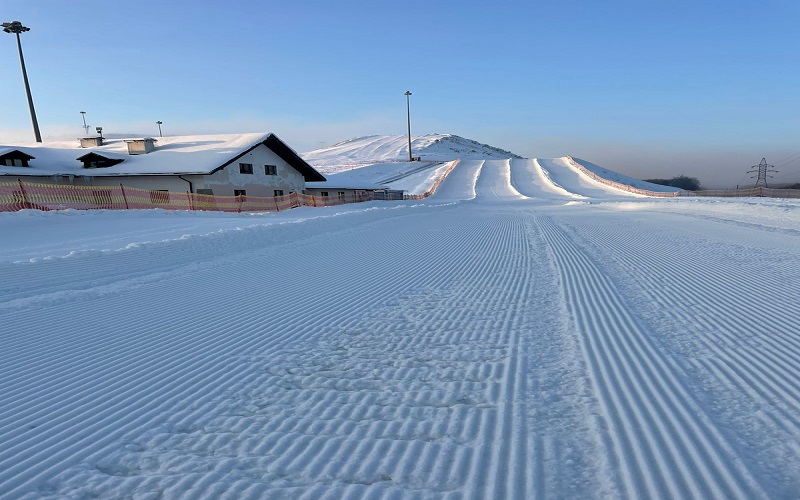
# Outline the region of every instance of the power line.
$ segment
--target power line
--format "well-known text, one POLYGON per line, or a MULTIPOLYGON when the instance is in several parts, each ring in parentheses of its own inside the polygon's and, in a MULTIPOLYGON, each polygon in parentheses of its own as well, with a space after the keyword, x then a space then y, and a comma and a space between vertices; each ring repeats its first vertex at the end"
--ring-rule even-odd
POLYGON ((794 162, 800 159, 800 152, 798 152, 778 162, 778 167, 781 167, 794 162), (789 161, 784 161, 787 160, 789 161))
MULTIPOLYGON (((783 159, 778 161, 778 163, 780 163, 791 158, 795 156, 800 155, 800 151, 794 153, 783 159)), ((793 159, 792 161, 794 161, 793 159)))

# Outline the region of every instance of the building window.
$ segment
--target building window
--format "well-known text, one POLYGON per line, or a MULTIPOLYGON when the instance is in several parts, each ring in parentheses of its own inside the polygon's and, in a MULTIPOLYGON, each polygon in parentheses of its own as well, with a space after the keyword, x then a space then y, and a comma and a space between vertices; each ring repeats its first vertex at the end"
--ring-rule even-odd
POLYGON ((282 196, 284 195, 284 191, 282 190, 274 190, 274 195, 275 197, 282 196))
POLYGON ((338 197, 343 200, 345 197, 345 192, 341 191, 338 192, 338 197))
POLYGON ((243 174, 253 174, 253 165, 248 163, 240 163, 239 165, 240 173, 243 174))
POLYGON ((5 158, 2 163, 4 166, 21 167, 28 167, 27 160, 22 159, 18 158, 5 158))
POLYGON ((265 165, 265 175, 277 175, 277 166, 275 165, 265 165))
POLYGON ((321 191, 320 195, 323 197, 325 197, 329 196, 329 193, 326 191, 321 191))
POLYGON ((157 204, 165 204, 169 203, 169 192, 166 190, 150 190, 150 199, 152 203, 157 204))
POLYGON ((234 192, 234 196, 241 197, 247 196, 246 195, 246 190, 242 189, 241 190, 237 189, 235 189, 234 192))
POLYGON ((197 189, 197 194, 206 195, 213 195, 213 190, 211 189, 197 189))

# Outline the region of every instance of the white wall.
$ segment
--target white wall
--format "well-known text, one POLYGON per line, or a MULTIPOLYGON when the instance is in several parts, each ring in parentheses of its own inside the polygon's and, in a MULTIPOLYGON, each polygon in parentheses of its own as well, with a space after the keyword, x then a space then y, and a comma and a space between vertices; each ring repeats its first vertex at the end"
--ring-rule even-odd
POLYGON ((127 187, 132 187, 151 190, 166 190, 176 192, 189 192, 189 184, 175 176, 133 176, 109 177, 97 176, 92 178, 90 183, 79 183, 77 178, 75 185, 114 186, 121 184, 127 187))
POLYGON ((234 189, 245 189, 248 196, 273 196, 275 189, 282 189, 286 195, 291 191, 302 193, 305 185, 305 180, 302 174, 289 165, 270 149, 263 145, 259 146, 224 168, 210 176, 205 176, 202 182, 195 185, 195 189, 212 189, 215 195, 233 195, 234 189), (253 174, 241 174, 239 170, 239 163, 249 163, 253 165, 253 174), (277 175, 265 175, 265 168, 266 164, 277 165, 277 175))

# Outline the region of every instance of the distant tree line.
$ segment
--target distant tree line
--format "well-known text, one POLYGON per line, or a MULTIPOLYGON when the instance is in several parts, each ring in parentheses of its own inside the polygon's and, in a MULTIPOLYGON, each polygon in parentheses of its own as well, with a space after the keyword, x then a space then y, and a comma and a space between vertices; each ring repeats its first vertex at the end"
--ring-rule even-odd
POLYGON ((675 187, 681 189, 691 191, 696 191, 702 189, 698 179, 693 177, 689 177, 685 175, 681 175, 670 179, 647 179, 644 181, 660 185, 675 187))

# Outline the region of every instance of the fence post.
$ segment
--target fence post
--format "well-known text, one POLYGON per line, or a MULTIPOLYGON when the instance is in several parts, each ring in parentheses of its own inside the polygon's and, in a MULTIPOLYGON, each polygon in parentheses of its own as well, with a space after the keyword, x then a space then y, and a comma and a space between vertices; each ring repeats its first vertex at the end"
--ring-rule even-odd
POLYGON ((125 209, 129 209, 128 201, 126 195, 124 187, 120 182, 120 186, 124 202, 125 206, 125 209))
POLYGON ((190 211, 191 210, 194 210, 193 199, 192 195, 190 192, 186 192, 188 202, 190 211))
POLYGON ((28 208, 29 203, 27 198, 27 194, 24 188, 22 181, 18 178, 18 182, 22 196, 22 200, 23 206, 22 208, 28 208))

